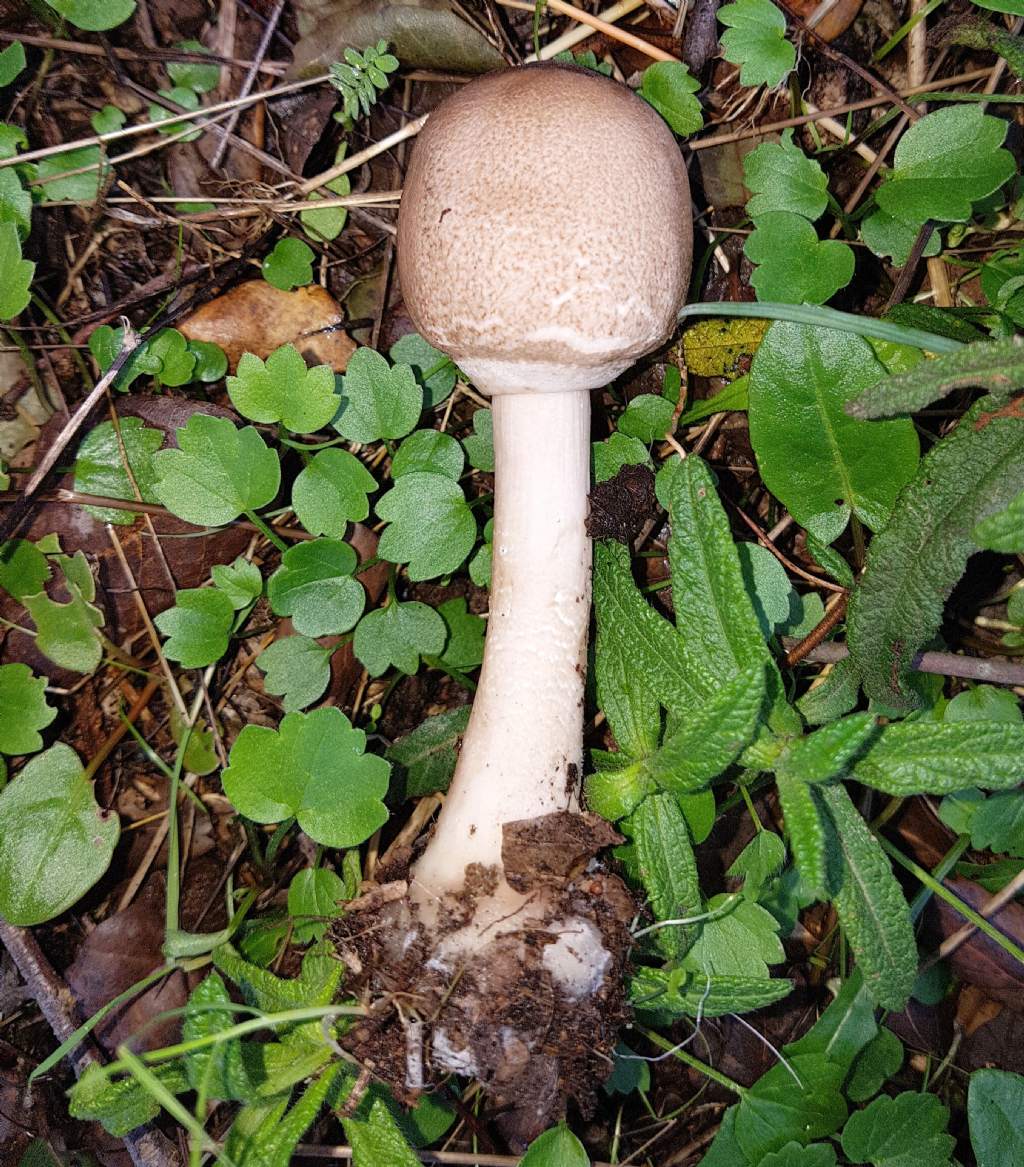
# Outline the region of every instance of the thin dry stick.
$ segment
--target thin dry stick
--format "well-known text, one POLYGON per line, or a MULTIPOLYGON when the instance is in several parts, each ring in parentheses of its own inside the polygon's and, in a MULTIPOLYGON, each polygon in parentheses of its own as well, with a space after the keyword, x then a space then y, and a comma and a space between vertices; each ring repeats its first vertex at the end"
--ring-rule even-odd
MULTIPOLYGON (((1024 889, 1024 870, 1022 870, 998 892, 985 901, 978 910, 978 914, 987 919, 996 914, 1024 889)), ((944 940, 935 955, 928 963, 929 965, 947 957, 965 942, 978 929, 975 924, 968 922, 944 940)))
MULTIPOLYGON (((526 59, 527 63, 537 60, 548 60, 562 52, 569 51, 576 45, 594 34, 591 26, 577 24, 540 49, 540 55, 530 54, 526 59)), ((630 14, 643 5, 644 0, 620 0, 620 2, 597 14, 598 18, 608 24, 612 24, 625 16, 630 14)))
MULTIPOLYGON (((1024 686, 1024 666, 986 658, 968 657, 952 653, 924 652, 916 655, 911 664, 912 669, 919 672, 986 682, 1014 687, 1024 686)), ((807 654, 805 661, 813 663, 833 664, 849 656, 849 650, 845 643, 829 642, 820 645, 807 654)), ((787 650, 799 644, 799 638, 781 637, 782 644, 787 650)))
POLYGON ((429 118, 429 112, 413 120, 398 130, 318 175, 307 180, 298 187, 300 193, 307 194, 345 173, 355 169, 401 142, 418 134, 429 118))
MULTIPOLYGON (((245 76, 238 97, 244 97, 249 95, 258 72, 260 63, 266 54, 271 40, 276 29, 286 0, 278 0, 266 21, 262 36, 255 53, 254 59, 245 76)), ((233 133, 240 115, 240 109, 236 108, 232 112, 220 141, 211 160, 210 165, 213 170, 219 170, 229 144, 229 137, 233 133)))
MULTIPOLYGON (((673 55, 597 16, 593 15, 562 0, 547 0, 547 8, 567 16, 635 49, 658 61, 679 61, 673 55)), ((495 0, 500 6, 533 12, 535 6, 531 3, 524 3, 519 0, 495 0)))

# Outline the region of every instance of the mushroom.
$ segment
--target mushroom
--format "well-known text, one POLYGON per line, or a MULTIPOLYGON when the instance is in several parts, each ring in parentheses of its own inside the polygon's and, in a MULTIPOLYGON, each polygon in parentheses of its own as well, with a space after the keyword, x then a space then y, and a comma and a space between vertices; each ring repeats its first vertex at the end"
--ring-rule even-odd
POLYGON ((505 1129, 520 1146, 545 1126, 571 1092, 580 1096, 607 1071, 606 1054, 621 1018, 621 972, 633 903, 620 882, 593 862, 597 850, 618 838, 602 819, 579 812, 584 688, 589 619, 591 546, 586 527, 590 464, 590 390, 603 387, 670 336, 687 289, 692 251, 691 205, 686 171, 677 143, 661 118, 628 88, 588 70, 547 64, 502 71, 473 81, 434 110, 418 141, 407 173, 398 225, 398 272, 406 308, 423 337, 454 360, 493 402, 495 508, 490 608, 483 666, 458 765, 433 837, 410 872, 401 926, 392 918, 392 958, 406 962, 414 949, 421 963, 414 982, 421 1003, 433 976, 437 1007, 418 1011, 433 1022, 429 1056, 440 1069, 476 1075, 512 1116, 505 1129))

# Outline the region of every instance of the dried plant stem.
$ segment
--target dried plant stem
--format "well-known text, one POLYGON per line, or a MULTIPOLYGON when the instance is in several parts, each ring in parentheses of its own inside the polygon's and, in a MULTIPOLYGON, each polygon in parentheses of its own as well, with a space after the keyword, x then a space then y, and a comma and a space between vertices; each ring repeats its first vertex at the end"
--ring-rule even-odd
MULTIPOLYGON (((667 61, 679 61, 673 55, 653 45, 639 37, 620 28, 599 16, 595 16, 563 0, 546 0, 549 9, 567 16, 609 37, 638 50, 654 60, 667 61)), ((500 6, 533 12, 535 5, 522 0, 494 0, 500 6)))
MULTIPOLYGON (((1016 687, 1024 685, 1024 666, 1001 661, 940 652, 925 652, 915 655, 911 666, 915 671, 1016 687)), ((845 643, 829 642, 815 647, 804 658, 807 662, 833 664, 850 655, 845 643)), ((788 650, 801 643, 798 638, 782 637, 782 644, 788 650)))

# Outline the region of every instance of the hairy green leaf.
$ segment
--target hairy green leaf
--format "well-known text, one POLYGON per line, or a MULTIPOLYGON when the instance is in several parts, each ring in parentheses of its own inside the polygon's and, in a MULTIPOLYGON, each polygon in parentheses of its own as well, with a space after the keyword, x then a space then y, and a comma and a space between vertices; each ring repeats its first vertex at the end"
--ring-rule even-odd
POLYGON ((366 443, 386 438, 394 439, 403 437, 415 428, 424 404, 424 390, 416 381, 413 371, 408 365, 398 364, 393 367, 379 354, 367 347, 361 347, 350 358, 342 384, 343 393, 340 411, 333 424, 341 435, 351 441, 366 443))
MULTIPOLYGON (((700 913, 702 904, 696 866, 686 820, 675 799, 667 794, 654 794, 644 800, 623 827, 633 841, 637 870, 656 920, 663 921, 692 917, 700 913)), ((666 957, 682 956, 695 936, 694 925, 675 924, 653 932, 653 945, 666 957)))
POLYGON ((1024 551, 1024 490, 1008 502, 1004 508, 978 522, 972 532, 972 537, 979 547, 1008 554, 1018 554, 1024 551))
POLYGON ((348 522, 362 522, 369 514, 368 494, 376 489, 376 479, 352 453, 334 448, 319 451, 298 475, 292 487, 292 505, 301 523, 311 534, 341 536, 348 522))
POLYGON ((376 609, 364 616, 357 626, 353 644, 355 655, 367 669, 371 676, 379 676, 392 665, 409 676, 418 670, 420 656, 437 656, 442 652, 447 636, 447 630, 443 619, 436 610, 418 601, 404 602, 392 601, 386 608, 376 609))
POLYGON ((820 895, 827 887, 827 840, 819 809, 812 790, 803 779, 782 767, 776 773, 776 783, 786 832, 797 867, 805 885, 820 895))
POLYGON ((792 990, 792 982, 784 979, 736 975, 712 975, 696 972, 638 967, 630 979, 629 990, 631 1003, 640 1014, 657 1018, 658 1024, 666 1024, 680 1017, 713 1017, 736 1013, 745 1013, 770 1005, 786 996, 792 990))
POLYGON ((392 562, 407 564, 410 578, 415 581, 428 579, 454 571, 462 564, 476 541, 477 525, 460 485, 445 475, 414 472, 398 477, 393 488, 378 501, 375 508, 378 516, 388 522, 378 544, 378 555, 392 562))
POLYGON ((288 713, 300 710, 315 702, 322 696, 330 682, 330 659, 334 649, 321 646, 307 636, 296 635, 283 637, 272 644, 258 656, 256 663, 265 674, 264 687, 267 693, 283 696, 283 707, 288 713))
POLYGON ((967 1104, 971 1141, 979 1167, 1002 1167, 1016 1161, 1024 1161, 1024 1130, 1021 1126, 1020 1116, 1024 1107, 1024 1078, 1020 1074, 992 1069, 979 1069, 970 1075, 967 1104))
POLYGON ((169 638, 164 646, 164 652, 170 659, 179 661, 184 668, 201 668, 218 661, 227 650, 235 610, 228 596, 216 588, 180 589, 176 595, 175 605, 156 616, 154 622, 159 630, 169 638))
POLYGON ((353 627, 362 615, 366 597, 363 585, 351 576, 357 565, 357 556, 351 546, 338 539, 319 538, 311 541, 297 543, 283 553, 281 565, 270 578, 267 591, 270 604, 275 614, 290 616, 296 632, 313 638, 344 633, 353 627))
POLYGON ((331 366, 324 364, 308 368, 303 357, 293 345, 286 343, 268 356, 265 362, 251 353, 243 353, 238 363, 236 375, 227 377, 226 385, 232 403, 245 418, 263 423, 281 422, 290 431, 309 434, 326 426, 336 414, 340 400, 335 391, 335 376, 331 366))
POLYGON ((774 211, 788 211, 814 221, 823 213, 828 203, 826 175, 818 162, 806 156, 800 147, 793 142, 793 129, 783 130, 780 142, 765 142, 746 155, 744 162, 744 185, 753 193, 746 206, 747 213, 752 219, 774 211))
POLYGON ((393 742, 386 752, 386 757, 404 771, 404 794, 406 798, 414 798, 447 789, 455 769, 458 742, 468 723, 470 706, 463 706, 425 719, 415 730, 393 742))
POLYGON ((741 65, 740 84, 748 86, 764 85, 778 86, 793 68, 796 62, 796 51, 792 44, 785 40, 786 21, 779 9, 768 0, 736 0, 719 9, 717 19, 729 29, 721 38, 723 56, 731 63, 741 65))
POLYGON ((760 301, 821 304, 850 282, 854 272, 854 256, 851 247, 839 240, 820 240, 813 225, 800 215, 780 210, 762 214, 754 221, 755 229, 744 246, 744 254, 757 266, 750 280, 760 301))
POLYGON ((842 1132, 841 1141, 844 1154, 857 1164, 869 1163, 876 1167, 943 1167, 948 1164, 956 1141, 946 1130, 950 1111, 932 1094, 908 1091, 893 1097, 884 1096, 877 1098, 864 1109, 851 1115, 842 1132))
POLYGON ((297 286, 304 286, 310 284, 313 278, 312 264, 316 254, 301 240, 290 237, 286 237, 279 240, 264 260, 262 266, 263 275, 267 282, 279 290, 288 291, 297 286))

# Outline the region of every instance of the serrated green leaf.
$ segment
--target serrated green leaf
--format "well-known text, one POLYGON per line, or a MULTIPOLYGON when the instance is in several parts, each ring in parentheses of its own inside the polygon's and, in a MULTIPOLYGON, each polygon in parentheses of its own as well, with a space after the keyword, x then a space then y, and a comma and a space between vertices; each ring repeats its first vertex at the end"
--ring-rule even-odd
POLYGON ((136 7, 135 0, 46 0, 47 4, 76 27, 88 31, 105 31, 120 25, 132 15, 136 7))
POLYGON ((406 474, 418 472, 440 474, 457 482, 464 468, 465 456, 459 443, 449 435, 432 429, 424 429, 416 431, 404 440, 392 459, 391 472, 392 478, 396 480, 406 474))
POLYGON ((300 1097, 286 1112, 284 1103, 271 1104, 264 1113, 262 1109, 252 1108, 260 1121, 250 1126, 242 1121, 249 1108, 243 1109, 235 1121, 225 1147, 226 1156, 237 1164, 243 1163, 248 1167, 288 1167, 292 1163, 296 1146, 319 1113, 326 1101, 338 1106, 351 1079, 341 1062, 336 1062, 328 1067, 308 1085, 300 1097))
POLYGON ((700 88, 700 82, 691 75, 686 65, 678 61, 657 61, 645 69, 642 75, 639 93, 663 118, 675 133, 684 136, 695 133, 703 127, 703 112, 699 101, 694 95, 700 88))
POLYGON ((843 773, 854 759, 863 754, 870 739, 879 737, 879 728, 873 713, 859 713, 842 718, 795 742, 783 757, 781 765, 790 773, 807 783, 820 783, 843 773))
POLYGON ((789 1054, 786 1064, 776 1064, 745 1093, 737 1108, 735 1124, 736 1141, 750 1163, 759 1163, 768 1154, 779 1150, 792 1141, 805 1144, 830 1135, 842 1125, 847 1115, 847 1108, 840 1091, 845 1071, 821 1055, 813 1054, 789 1054))
POLYGON ((216 588, 226 596, 234 609, 240 611, 248 607, 261 595, 263 587, 262 574, 257 566, 239 555, 231 564, 215 564, 211 570, 211 576, 216 588))
POLYGON ((985 114, 980 104, 962 104, 938 110, 923 117, 908 128, 897 143, 893 168, 874 196, 881 210, 905 222, 919 226, 930 219, 942 222, 963 222, 971 217, 973 203, 991 194, 1016 172, 1013 155, 1001 147, 1007 131, 1007 122, 985 114))
POLYGON ((160 501, 179 518, 196 525, 220 526, 232 521, 245 511, 258 509, 272 501, 280 486, 280 464, 276 452, 268 448, 254 427, 236 428, 230 420, 197 413, 177 433, 178 448, 159 451, 152 456, 158 479, 153 491, 160 501))
MULTIPOLYGON (((694 855, 685 818, 674 798, 666 794, 654 794, 645 799, 624 825, 625 832, 632 838, 638 875, 646 891, 651 910, 657 921, 674 920, 696 916, 701 912, 702 902, 694 855)), ((689 947, 695 934, 695 925, 671 925, 652 933, 653 946, 667 958, 681 956, 689 947)))
POLYGON ((993 1069, 979 1069, 970 1075, 967 1104, 971 1143, 977 1159, 978 1167, 1001 1167, 1024 1158, 1024 1134, 1020 1122, 1020 1115, 1024 1106, 1024 1078, 1019 1074, 993 1069))
POLYGON ((600 483, 612 478, 626 465, 644 465, 651 469, 651 458, 646 445, 638 439, 616 431, 604 441, 591 443, 592 461, 594 481, 600 483))
POLYGON ((736 975, 709 975, 697 972, 641 967, 635 969, 629 983, 630 1002, 641 1015, 655 1018, 659 1024, 668 1024, 679 1017, 713 1017, 749 1012, 772 1004, 786 996, 792 990, 792 982, 784 979, 736 975))
POLYGON ((386 1163, 390 1167, 419 1167, 419 1160, 398 1128, 394 1118, 380 1099, 375 1099, 365 1120, 352 1117, 342 1119, 346 1137, 353 1149, 353 1167, 375 1167, 386 1163))
MULTIPOLYGON (((246 1099, 252 1091, 253 1084, 244 1068, 242 1042, 238 1039, 231 1039, 190 1051, 184 1060, 190 1086, 196 1090, 202 1090, 205 1097, 224 1100, 246 1099)), ((219 974, 212 971, 190 993, 182 1022, 182 1039, 187 1042, 214 1036, 229 1028, 236 1020, 228 990, 219 974)))
POLYGON ((864 572, 850 601, 847 626, 850 657, 870 697, 900 711, 914 708, 920 701, 913 686, 911 665, 915 653, 933 636, 941 620, 944 602, 963 572, 968 558, 977 548, 971 534, 977 523, 1005 506, 1019 491, 1024 474, 1024 419, 1003 413, 986 397, 970 409, 953 432, 935 444, 900 497, 889 524, 872 539, 864 572))
POLYGON ((264 279, 278 290, 289 291, 295 287, 309 285, 313 279, 312 264, 316 254, 301 240, 291 237, 285 237, 277 242, 271 252, 263 261, 262 268, 264 279))
POLYGON ((746 205, 747 216, 754 218, 776 211, 791 212, 812 221, 820 217, 828 204, 827 177, 818 162, 806 156, 801 148, 793 142, 793 129, 783 130, 780 142, 766 142, 747 154, 743 161, 744 185, 753 193, 746 205))
POLYGON ((342 386, 343 395, 340 411, 333 423, 338 432, 348 440, 363 443, 403 437, 415 428, 424 404, 424 390, 416 381, 413 371, 408 365, 400 364, 391 367, 386 360, 372 349, 364 347, 357 350, 349 360, 342 386))
POLYGON ((317 453, 297 476, 292 489, 292 505, 301 523, 311 534, 341 536, 349 522, 361 522, 369 516, 368 495, 377 488, 376 480, 357 458, 347 451, 330 448, 317 453))
POLYGON ((662 438, 670 431, 675 407, 672 402, 659 395, 651 394, 641 394, 631 400, 617 422, 617 427, 620 432, 646 443, 650 443, 662 438))
POLYGON ((385 609, 377 609, 365 615, 357 626, 353 644, 355 655, 367 669, 371 676, 379 676, 392 665, 410 676, 418 670, 420 656, 437 656, 443 649, 447 634, 447 629, 441 616, 432 608, 418 601, 406 602, 393 601, 385 609))
POLYGON ((1024 793, 1017 790, 999 792, 989 796, 979 803, 970 819, 969 826, 972 846, 976 849, 1024 856, 1024 793))
POLYGON ((21 601, 27 596, 41 592, 50 575, 50 567, 41 549, 27 539, 12 539, 0 545, 0 587, 15 599, 21 601))
POLYGON ((812 224, 801 216, 785 211, 772 211, 755 219, 755 229, 746 242, 743 253, 757 266, 750 280, 760 301, 821 304, 852 280, 854 270, 853 250, 840 240, 820 240, 812 224))
POLYGON ((905 1092, 895 1097, 884 1096, 877 1098, 864 1109, 851 1115, 842 1132, 841 1142, 844 1153, 856 1164, 869 1163, 876 1167, 943 1167, 949 1163, 956 1140, 946 1132, 950 1112, 934 1095, 916 1092, 905 1092))
POLYGON ((153 375, 158 384, 175 387, 187 384, 193 379, 197 358, 183 334, 172 328, 166 328, 161 330, 145 344, 147 360, 154 364, 153 375))
POLYGON ((778 86, 795 66, 796 54, 794 46, 785 40, 786 19, 770 0, 737 0, 718 9, 718 20, 729 28, 721 38, 723 56, 731 63, 741 65, 740 84, 747 86, 765 85, 778 86))
POLYGON ((0 665, 0 754, 21 755, 37 752, 44 742, 38 731, 51 724, 57 715, 57 709, 46 703, 45 693, 47 678, 35 676, 27 665, 20 663, 0 665))
POLYGON ((32 759, 0 792, 0 912, 11 925, 30 926, 53 918, 77 902, 107 870, 120 833, 119 817, 100 808, 76 752, 60 742, 32 759))
POLYGON ((884 1084, 899 1071, 904 1059, 904 1050, 901 1041, 891 1030, 882 1027, 853 1062, 853 1067, 845 1088, 846 1095, 854 1102, 863 1102, 875 1096, 884 1084))
POLYGON ((785 845, 780 837, 772 831, 758 830, 727 870, 727 875, 744 879, 743 894, 756 900, 761 890, 781 869, 785 859, 786 851, 785 845))
POLYGON ((956 388, 975 387, 984 389, 996 399, 1001 399, 1024 385, 1024 345, 1014 338, 969 345, 959 352, 941 355, 917 365, 906 373, 884 378, 845 404, 845 410, 850 416, 863 419, 889 417, 916 412, 939 400, 956 388))
POLYGON ((302 830, 315 841, 333 847, 353 847, 364 841, 389 817, 382 800, 387 789, 390 766, 384 759, 365 752, 365 732, 355 728, 338 708, 329 707, 308 714, 288 713, 277 731, 250 724, 244 727, 232 747, 228 765, 222 776, 225 792, 239 812, 256 822, 278 822, 294 816, 302 830))
POLYGON ((918 460, 918 439, 910 421, 856 422, 844 412, 843 405, 858 390, 876 382, 883 368, 864 339, 830 330, 779 322, 772 325, 755 358, 751 373, 749 418, 751 438, 765 484, 788 508, 796 520, 827 544, 844 531, 851 511, 875 531, 885 524, 898 493, 912 476, 918 460))
POLYGON ((326 426, 336 414, 340 399, 335 392, 335 376, 332 368, 325 364, 308 368, 304 359, 293 345, 287 343, 271 353, 265 362, 251 353, 244 353, 240 358, 235 376, 228 376, 226 384, 232 403, 245 418, 264 423, 280 422, 290 431, 309 434, 326 426))
POLYGON ((283 707, 287 713, 298 711, 317 701, 325 692, 330 681, 330 659, 334 649, 322 647, 307 636, 285 636, 272 644, 259 655, 256 664, 265 673, 264 686, 267 693, 283 696, 283 707))
MULTIPOLYGON (((119 420, 117 432, 111 422, 101 422, 86 435, 79 448, 74 469, 74 489, 82 493, 121 499, 133 499, 137 497, 132 485, 133 478, 143 502, 157 502, 154 490, 156 475, 151 456, 163 445, 163 431, 146 427, 140 418, 126 417, 119 420), (125 468, 125 459, 131 472, 131 479, 125 468)), ((86 507, 87 511, 99 521, 129 526, 138 516, 135 512, 98 507, 86 507)))
POLYGON ((922 720, 887 724, 854 768, 853 775, 861 782, 888 793, 901 796, 930 793, 948 794, 974 784, 989 789, 1009 789, 1024 781, 1024 724, 1000 721, 954 721, 938 722, 922 720))
MULTIPOLYGON (((724 913, 702 922, 696 939, 683 960, 683 966, 694 973, 735 976, 753 976, 769 977, 768 965, 778 963, 785 959, 785 953, 778 936, 778 924, 766 910, 752 900, 741 898, 729 905, 724 913)), ((728 897, 721 895, 710 898, 706 906, 707 912, 712 914, 725 905, 728 897)))
POLYGON ((414 798, 447 789, 456 766, 458 742, 468 723, 470 707, 464 706, 425 719, 415 730, 391 743, 386 752, 386 757, 402 769, 404 781, 403 790, 404 798, 414 798))
POLYGON ((818 787, 818 796, 823 800, 834 828, 833 839, 842 852, 843 874, 834 901, 841 925, 853 950, 866 985, 878 1003, 888 1009, 899 1010, 905 1007, 917 976, 917 951, 906 902, 900 887, 877 841, 871 834, 842 785, 818 787))
POLYGON ((448 477, 432 473, 412 472, 402 476, 376 504, 377 515, 388 523, 378 543, 378 555, 392 562, 407 564, 410 579, 417 581, 433 578, 457 570, 472 549, 477 535, 476 521, 467 503, 461 486, 448 477))
POLYGON ((453 361, 431 345, 419 333, 411 332, 402 336, 390 347, 389 356, 392 363, 410 366, 417 380, 423 387, 425 408, 431 409, 447 400, 456 385, 457 369, 453 361))
POLYGON ((291 617, 295 630, 302 635, 314 637, 342 634, 352 628, 362 615, 365 604, 365 589, 352 575, 358 562, 355 550, 341 540, 321 538, 298 543, 283 552, 281 565, 270 578, 267 591, 269 603, 276 614, 291 617))
POLYGON ((472 418, 474 433, 463 439, 463 445, 472 466, 479 470, 490 473, 494 471, 493 420, 491 409, 477 409, 472 418))
POLYGON ((781 767, 776 775, 776 783, 787 836, 801 877, 807 887, 819 894, 827 887, 827 840, 818 807, 811 790, 805 781, 781 767))
POLYGON ((18 315, 30 301, 30 286, 34 276, 35 263, 23 259, 17 226, 9 222, 0 222, 0 319, 7 320, 18 315))
POLYGON ((321 939, 326 931, 330 919, 338 917, 342 912, 340 904, 347 897, 344 881, 334 872, 327 868, 304 868, 294 876, 289 886, 287 898, 288 913, 294 920, 293 935, 297 943, 302 944, 321 939))
POLYGON ((175 605, 156 616, 154 622, 163 635, 169 638, 164 645, 164 652, 170 659, 178 661, 185 668, 201 668, 218 661, 227 650, 235 611, 230 599, 216 588, 180 589, 176 595, 175 605))
MULTIPOLYGON (((138 1080, 130 1075, 113 1080, 101 1064, 90 1064, 69 1091, 68 1114, 80 1121, 97 1121, 113 1136, 122 1137, 157 1116, 160 1111, 160 1104, 142 1085, 138 1080)), ((190 1088, 183 1063, 179 1059, 149 1067, 162 1085, 173 1094, 182 1093, 190 1088)))
POLYGON ((1018 554, 1024 551, 1024 490, 1008 502, 1004 508, 977 523, 972 532, 972 537, 979 547, 1008 554, 1018 554))

